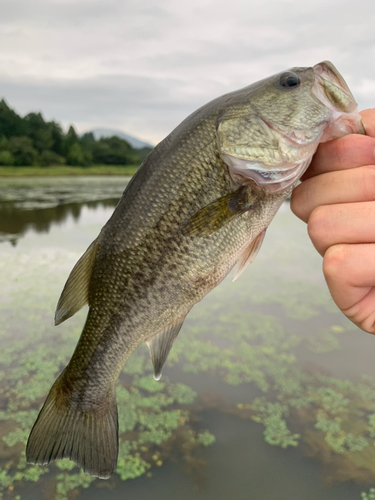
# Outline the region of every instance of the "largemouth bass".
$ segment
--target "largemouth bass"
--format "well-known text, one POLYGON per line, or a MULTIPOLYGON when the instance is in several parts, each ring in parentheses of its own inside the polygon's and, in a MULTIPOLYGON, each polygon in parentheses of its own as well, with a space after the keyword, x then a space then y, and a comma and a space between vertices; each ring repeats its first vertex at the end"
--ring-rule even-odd
POLYGON ((151 152, 128 185, 112 216, 71 272, 57 306, 55 323, 60 324, 88 303, 89 311, 80 339, 69 363, 53 385, 29 437, 26 453, 29 463, 46 464, 53 460, 68 457, 93 476, 107 478, 114 472, 118 451, 118 428, 115 383, 125 362, 140 343, 147 342, 157 379, 188 312, 237 265, 235 279, 254 258, 261 245, 266 229, 280 206, 306 170, 319 143, 351 133, 365 133, 354 99, 345 81, 331 63, 324 62, 312 67, 294 68, 213 100, 189 116, 151 152))

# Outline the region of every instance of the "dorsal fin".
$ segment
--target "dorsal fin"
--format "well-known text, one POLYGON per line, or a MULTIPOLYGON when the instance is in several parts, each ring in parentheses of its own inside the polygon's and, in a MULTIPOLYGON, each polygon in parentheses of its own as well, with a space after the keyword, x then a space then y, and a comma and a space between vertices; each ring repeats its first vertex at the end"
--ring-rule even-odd
POLYGON ((71 272, 65 285, 57 305, 55 316, 55 325, 58 325, 67 319, 72 316, 84 306, 88 304, 88 299, 89 283, 96 254, 98 247, 98 237, 91 244, 83 255, 78 261, 71 272))
POLYGON ((238 261, 233 280, 233 282, 241 275, 248 265, 253 262, 260 249, 264 239, 266 231, 265 229, 255 238, 245 250, 240 257, 238 261))
POLYGON ((149 349, 154 368, 154 376, 155 380, 160 380, 162 369, 164 365, 173 344, 181 328, 186 316, 186 314, 177 319, 163 330, 145 341, 149 349))

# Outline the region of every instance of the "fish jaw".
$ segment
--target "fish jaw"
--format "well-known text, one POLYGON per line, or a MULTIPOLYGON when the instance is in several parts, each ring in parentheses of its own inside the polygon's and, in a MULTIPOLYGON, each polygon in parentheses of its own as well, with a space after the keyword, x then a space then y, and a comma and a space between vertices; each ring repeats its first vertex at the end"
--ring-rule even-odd
POLYGON ((324 142, 350 134, 361 134, 365 136, 366 132, 359 114, 357 104, 350 90, 345 81, 331 62, 327 61, 323 61, 313 67, 316 76, 316 80, 312 88, 313 93, 325 106, 329 108, 331 113, 329 122, 326 127, 319 142, 324 142))
POLYGON ((301 177, 308 167, 311 161, 313 155, 302 162, 283 166, 281 169, 266 169, 267 166, 260 163, 251 162, 228 155, 223 155, 222 158, 229 168, 232 176, 236 181, 243 182, 253 181, 259 186, 267 189, 270 194, 277 193, 286 190, 294 184, 301 177))

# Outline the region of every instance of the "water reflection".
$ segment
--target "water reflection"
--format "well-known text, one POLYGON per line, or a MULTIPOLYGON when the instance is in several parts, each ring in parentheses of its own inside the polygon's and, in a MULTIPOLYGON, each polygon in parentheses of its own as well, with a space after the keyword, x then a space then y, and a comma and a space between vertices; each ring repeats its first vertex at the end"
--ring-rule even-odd
POLYGON ((85 207, 96 209, 115 207, 119 199, 108 199, 110 200, 97 201, 82 203, 65 204, 47 208, 23 210, 14 204, 8 204, 0 205, 0 241, 9 241, 15 246, 20 237, 24 236, 29 229, 41 233, 48 233, 52 225, 64 223, 70 215, 76 222, 80 218, 82 210, 85 207))
POLYGON ((115 207, 129 179, 125 177, 112 177, 103 181, 103 177, 90 177, 86 178, 64 178, 0 179, 0 241, 8 241, 15 245, 20 237, 24 236, 28 230, 39 232, 48 232, 53 224, 62 224, 71 215, 77 222, 83 207, 96 208, 115 207))

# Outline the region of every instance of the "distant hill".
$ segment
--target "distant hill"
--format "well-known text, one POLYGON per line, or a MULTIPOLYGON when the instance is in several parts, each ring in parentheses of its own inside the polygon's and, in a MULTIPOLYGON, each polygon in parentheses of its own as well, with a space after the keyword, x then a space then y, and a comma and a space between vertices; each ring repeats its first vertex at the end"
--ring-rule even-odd
POLYGON ((137 149, 141 149, 145 147, 149 148, 153 148, 155 146, 146 142, 127 134, 121 131, 117 130, 102 128, 97 128, 88 132, 92 132, 96 140, 98 140, 101 138, 105 138, 109 137, 116 136, 127 141, 131 146, 137 149))

